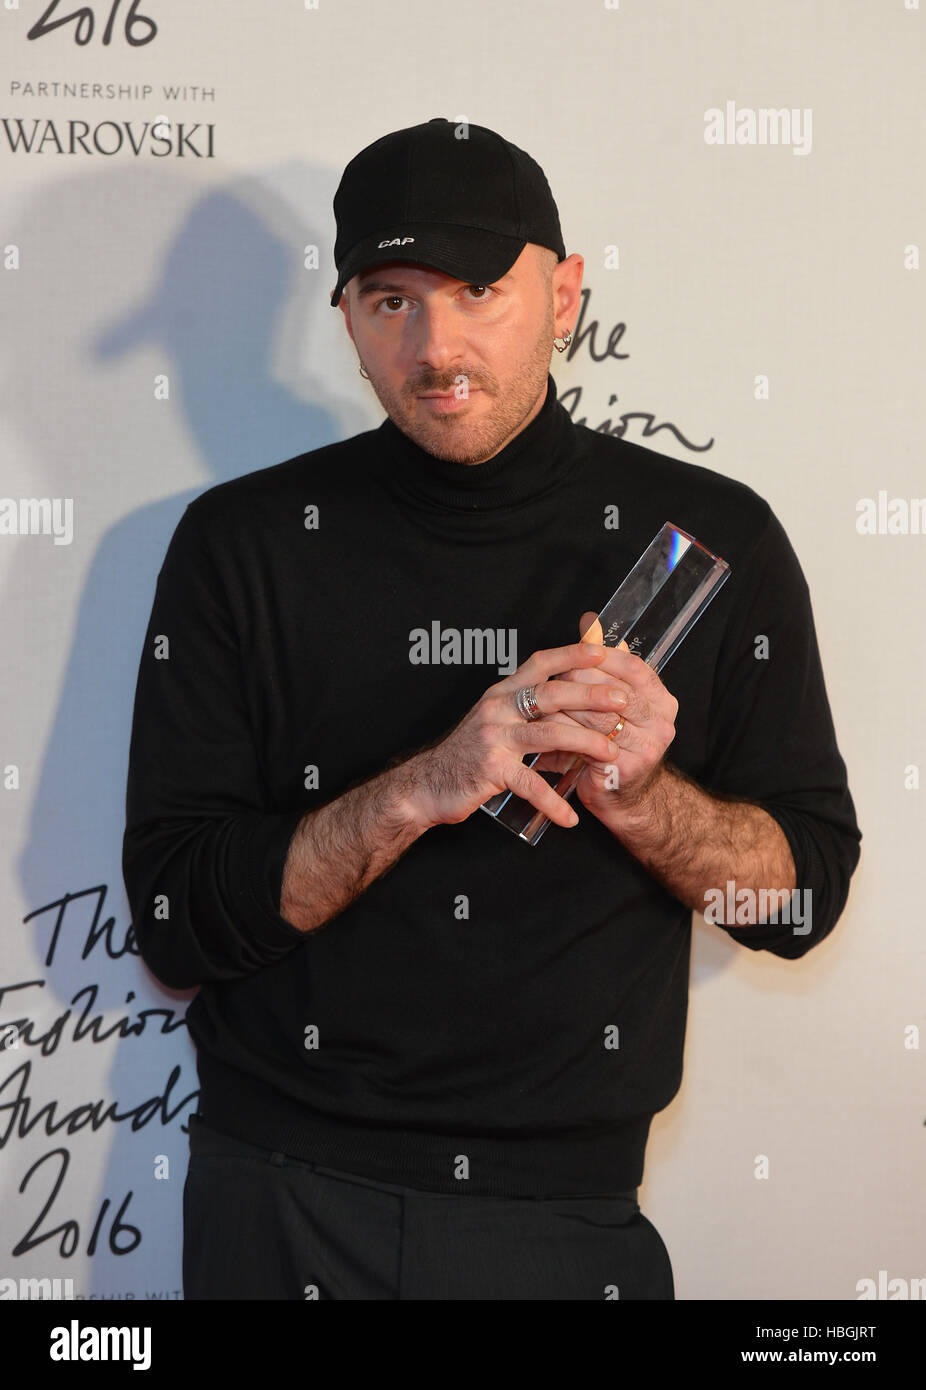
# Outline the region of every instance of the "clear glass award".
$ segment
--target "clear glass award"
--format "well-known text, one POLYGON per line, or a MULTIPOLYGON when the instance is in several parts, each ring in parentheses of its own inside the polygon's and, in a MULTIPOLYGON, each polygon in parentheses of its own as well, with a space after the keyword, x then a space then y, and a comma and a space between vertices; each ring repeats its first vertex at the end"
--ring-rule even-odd
MULTIPOLYGON (((658 675, 730 574, 730 566, 680 528, 667 521, 581 639, 611 647, 622 645, 645 661, 658 675)), ((479 807, 530 845, 536 845, 551 821, 531 803, 508 790, 489 799, 479 807)), ((573 793, 586 760, 575 754, 565 772, 536 769, 565 800, 573 793)), ((540 752, 524 757, 525 765, 532 768, 547 754, 540 752)))

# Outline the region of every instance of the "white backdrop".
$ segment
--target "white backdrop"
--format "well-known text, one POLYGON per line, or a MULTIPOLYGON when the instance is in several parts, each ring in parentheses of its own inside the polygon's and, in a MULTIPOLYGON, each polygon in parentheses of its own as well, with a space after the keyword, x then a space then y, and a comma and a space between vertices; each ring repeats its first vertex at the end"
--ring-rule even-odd
POLYGON ((641 1203, 668 1243, 680 1298, 857 1298, 859 1281, 924 1278, 924 924, 921 887, 924 648, 923 389, 924 298, 918 248, 926 235, 921 103, 926 16, 913 0, 784 0, 768 10, 731 0, 517 5, 470 0, 458 17, 440 18, 430 0, 307 6, 300 0, 143 0, 106 27, 112 0, 0 3, 1 482, 0 517, 2 920, 0 1095, 0 1279, 71 1278, 75 1297, 180 1298, 180 1207, 196 1069, 182 1019, 187 997, 160 989, 133 952, 120 866, 128 737, 137 664, 160 561, 184 505, 205 487, 376 425, 383 417, 329 297, 334 282, 332 197, 345 162, 381 134, 440 115, 490 126, 529 151, 544 168, 558 203, 567 249, 586 257, 584 314, 570 352, 552 363, 561 397, 577 419, 743 480, 767 498, 787 529, 809 581, 834 720, 865 840, 847 908, 832 936, 798 963, 740 949, 718 929, 696 919, 685 1083, 653 1126, 641 1203), (71 499, 71 527, 15 534, 21 498, 71 499), (762 111, 789 112, 776 144, 763 138, 762 111), (864 498, 875 503, 874 534, 859 530, 864 498))

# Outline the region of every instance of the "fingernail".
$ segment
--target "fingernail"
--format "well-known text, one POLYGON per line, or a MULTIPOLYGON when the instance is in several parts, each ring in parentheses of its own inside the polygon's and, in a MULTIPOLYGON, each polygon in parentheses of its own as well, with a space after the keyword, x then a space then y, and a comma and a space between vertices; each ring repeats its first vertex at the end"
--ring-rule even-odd
POLYGON ((610 739, 609 738, 608 743, 609 750, 612 756, 616 756, 620 750, 620 746, 616 740, 610 739))
POLYGON ((610 701, 616 705, 625 705, 627 702, 627 697, 623 692, 612 690, 610 693, 610 701))

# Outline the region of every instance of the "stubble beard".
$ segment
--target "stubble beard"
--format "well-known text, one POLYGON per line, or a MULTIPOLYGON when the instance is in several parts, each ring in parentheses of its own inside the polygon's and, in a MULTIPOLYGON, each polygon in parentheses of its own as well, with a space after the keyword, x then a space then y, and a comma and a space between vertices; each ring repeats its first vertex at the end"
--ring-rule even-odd
POLYGON ((471 418, 468 406, 459 414, 424 418, 423 412, 430 408, 415 399, 416 393, 425 390, 448 392, 455 389, 457 372, 442 379, 421 377, 414 391, 396 391, 370 374, 370 382, 383 407, 395 425, 421 448, 435 457, 464 464, 477 464, 493 456, 520 427, 544 390, 549 372, 554 332, 552 303, 535 342, 506 386, 501 388, 496 380, 479 377, 471 382, 483 394, 473 402, 473 411, 479 411, 479 418, 471 418))

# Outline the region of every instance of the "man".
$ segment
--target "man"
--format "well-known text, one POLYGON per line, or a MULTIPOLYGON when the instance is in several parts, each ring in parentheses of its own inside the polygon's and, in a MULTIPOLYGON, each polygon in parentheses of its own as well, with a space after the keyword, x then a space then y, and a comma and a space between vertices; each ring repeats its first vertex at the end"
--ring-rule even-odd
POLYGON ((566 346, 578 314, 583 258, 565 253, 557 211, 541 168, 494 131, 437 120, 384 136, 348 164, 335 199, 337 284, 332 295, 387 417, 379 428, 209 489, 185 509, 162 566, 139 673, 129 775, 123 870, 143 959, 169 987, 202 986, 188 1013, 202 1085, 184 1197, 184 1277, 186 1298, 565 1299, 674 1297, 669 1253, 636 1202, 650 1122, 680 1087, 692 915, 734 884, 737 904, 800 895, 800 916, 715 910, 712 919, 744 946, 796 959, 830 932, 845 904, 860 837, 827 702, 807 587, 786 536, 767 503, 746 485, 573 424, 548 373, 552 347, 566 346), (668 518, 730 562, 733 575, 671 661, 671 691, 637 656, 575 640, 668 518), (535 849, 475 811, 508 787, 555 822, 535 849), (540 751, 551 769, 584 758, 574 811, 524 759, 540 751), (620 529, 603 524, 617 505, 620 529))

